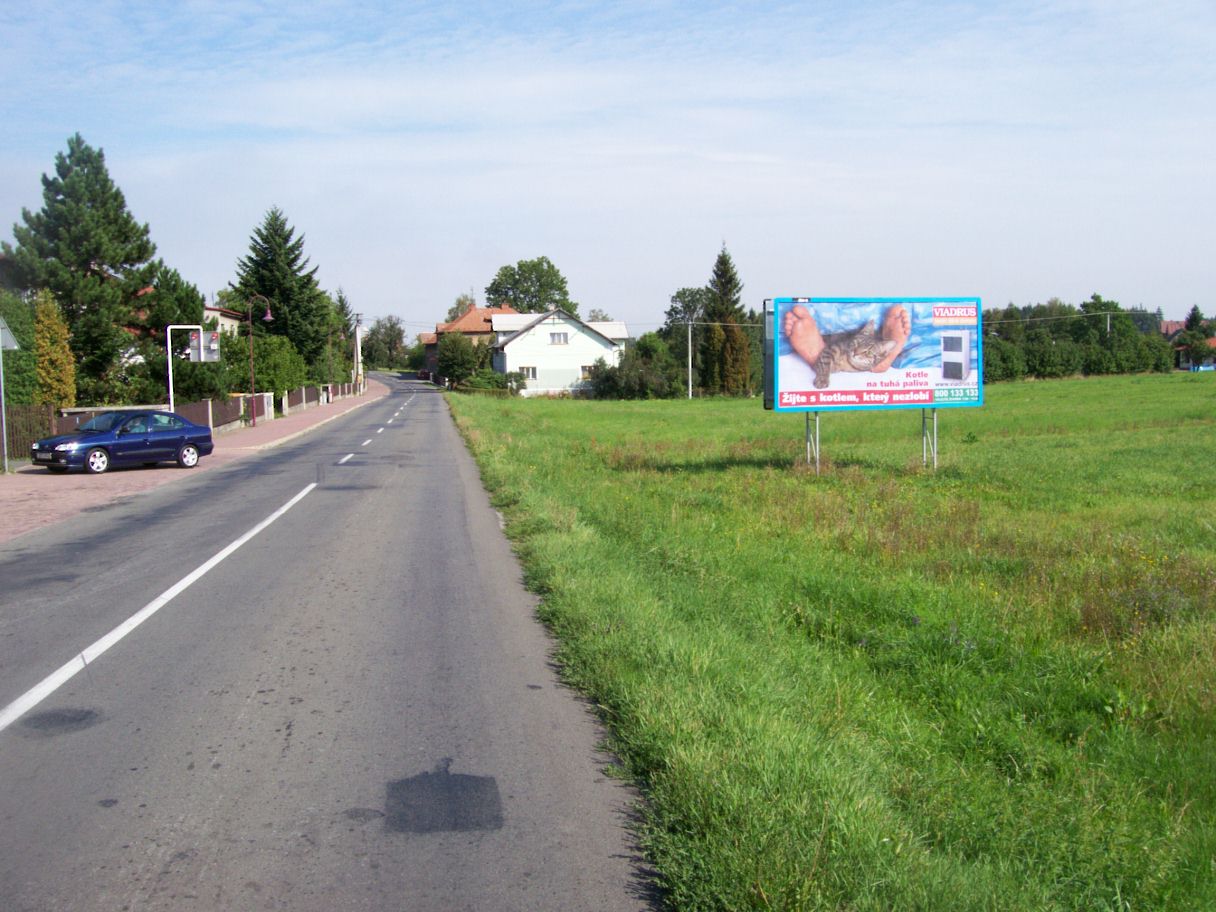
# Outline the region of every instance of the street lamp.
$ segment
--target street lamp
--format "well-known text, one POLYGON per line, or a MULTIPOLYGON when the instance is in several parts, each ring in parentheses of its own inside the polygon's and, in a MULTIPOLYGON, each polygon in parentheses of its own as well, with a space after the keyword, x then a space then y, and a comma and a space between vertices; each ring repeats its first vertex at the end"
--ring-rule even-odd
POLYGON ((265 303, 265 313, 262 318, 263 322, 269 322, 273 320, 270 308, 270 302, 265 296, 255 293, 249 299, 248 317, 249 329, 249 357, 251 381, 251 397, 250 401, 251 411, 251 425, 256 428, 256 383, 255 379, 252 319, 254 300, 259 299, 265 303))

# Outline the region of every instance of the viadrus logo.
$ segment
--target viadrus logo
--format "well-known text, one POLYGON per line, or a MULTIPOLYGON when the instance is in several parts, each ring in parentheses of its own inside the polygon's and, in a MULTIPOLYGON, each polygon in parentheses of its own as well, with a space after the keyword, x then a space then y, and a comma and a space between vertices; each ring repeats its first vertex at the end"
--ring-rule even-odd
POLYGON ((934 304, 932 310, 932 321, 934 325, 949 325, 953 326, 968 325, 976 325, 978 321, 978 308, 976 304, 934 304))

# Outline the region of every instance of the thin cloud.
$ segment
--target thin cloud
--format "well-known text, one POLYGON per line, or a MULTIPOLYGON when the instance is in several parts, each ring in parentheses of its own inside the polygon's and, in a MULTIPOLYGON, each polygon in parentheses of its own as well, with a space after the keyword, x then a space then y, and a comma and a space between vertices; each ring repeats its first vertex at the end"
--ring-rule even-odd
POLYGON ((1216 14, 1207 2, 872 3, 825 11, 800 4, 415 4, 389 14, 380 3, 67 3, 52 25, 45 8, 5 13, 0 23, 13 48, 0 68, 10 89, 4 112, 11 143, 0 157, 0 205, 16 220, 22 205, 37 205, 38 178, 73 131, 102 148, 138 219, 150 222, 162 255, 208 292, 224 286, 265 209, 279 204, 301 231, 328 287, 342 285, 364 311, 434 319, 462 289, 483 287, 501 263, 546 253, 564 270, 579 301, 642 322, 660 317, 671 291, 703 280, 724 236, 754 297, 826 287, 834 293, 978 293, 997 302, 1102 294, 1177 312, 1197 302, 1216 276, 1202 253, 1216 238, 1204 212, 1216 202, 1208 165, 1216 134, 1216 14))

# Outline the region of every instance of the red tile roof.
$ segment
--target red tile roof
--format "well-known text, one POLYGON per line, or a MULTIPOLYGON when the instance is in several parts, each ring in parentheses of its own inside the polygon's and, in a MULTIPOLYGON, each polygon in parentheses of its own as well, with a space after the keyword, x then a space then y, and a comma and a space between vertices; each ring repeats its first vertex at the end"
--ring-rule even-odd
POLYGON ((436 325, 436 333, 457 332, 468 334, 492 332, 492 317, 497 314, 515 314, 519 312, 509 305, 503 305, 495 307, 472 308, 450 323, 436 325))

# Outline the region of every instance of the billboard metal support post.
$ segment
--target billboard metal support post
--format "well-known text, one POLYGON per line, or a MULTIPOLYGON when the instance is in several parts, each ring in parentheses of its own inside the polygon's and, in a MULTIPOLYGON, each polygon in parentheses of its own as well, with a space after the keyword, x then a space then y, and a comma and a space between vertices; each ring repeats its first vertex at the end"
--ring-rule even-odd
POLYGON ((928 467, 930 454, 932 458, 932 466, 935 472, 938 465, 938 423, 937 408, 929 410, 922 409, 922 461, 924 466, 928 467), (928 422, 928 411, 932 411, 932 423, 931 434, 928 422))
POLYGON ((816 475, 820 475, 820 435, 819 412, 814 412, 814 426, 812 434, 811 413, 806 413, 806 446, 807 464, 810 465, 813 457, 816 475))

